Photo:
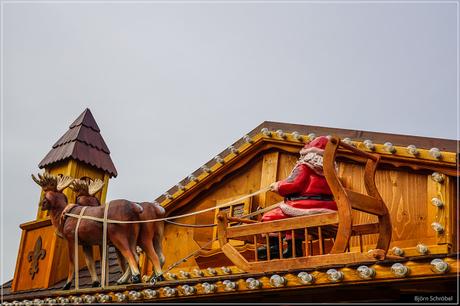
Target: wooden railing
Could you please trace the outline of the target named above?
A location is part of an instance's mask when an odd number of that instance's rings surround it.
[[[318,240],[320,254],[324,254],[324,239],[335,239],[336,226],[338,223],[338,213],[330,213],[305,217],[306,216],[295,217],[283,220],[279,220],[268,222],[260,223],[256,221],[229,217],[224,213],[218,216],[221,224],[223,225],[230,222],[249,223],[242,225],[230,226],[225,229],[221,229],[222,235],[228,239],[241,240],[254,244],[254,255],[255,261],[259,261],[257,253],[257,246],[266,245],[267,249],[270,249],[269,236],[274,236],[278,237],[279,243],[279,258],[283,258],[282,236],[289,231],[292,236],[304,236],[303,251],[305,255],[312,255],[313,251],[311,245],[314,240]],[[326,230],[328,234],[324,235],[323,226],[333,225]],[[296,247],[293,243],[293,257],[296,258]],[[269,251],[267,260],[271,260]]]

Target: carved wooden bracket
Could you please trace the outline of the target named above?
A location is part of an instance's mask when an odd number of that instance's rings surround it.
[[[42,249],[42,240],[41,236],[39,236],[35,244],[33,251],[29,252],[28,255],[28,261],[32,263],[31,264],[29,271],[29,275],[30,273],[32,280],[37,272],[38,273],[39,269],[38,265],[40,259],[44,259],[46,254],[46,250]]]

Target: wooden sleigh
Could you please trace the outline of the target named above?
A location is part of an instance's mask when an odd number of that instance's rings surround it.
[[[223,253],[239,268],[247,272],[258,272],[294,269],[303,269],[334,264],[349,264],[361,262],[370,262],[384,259],[390,245],[392,228],[389,212],[375,185],[375,173],[380,159],[378,155],[365,152],[343,142],[337,137],[332,137],[326,147],[324,154],[324,174],[333,193],[339,211],[332,213],[294,217],[288,219],[265,222],[258,222],[253,220],[230,217],[223,212],[218,215],[218,238]],[[348,156],[357,161],[365,163],[364,183],[367,194],[362,194],[345,188],[341,182],[335,170],[335,163],[338,147],[345,149]],[[303,257],[282,258],[282,233],[288,231],[299,233],[303,232],[305,239],[302,245]],[[269,251],[267,260],[259,260],[257,256],[257,246],[265,244],[269,247],[268,233],[279,235],[279,259],[271,259]],[[352,210],[356,210],[379,217],[378,222],[365,224],[353,225]],[[248,258],[239,253],[230,240],[243,240],[254,245],[254,257]],[[362,235],[378,234],[377,246],[368,252],[363,251]],[[359,252],[350,252],[349,242],[352,236],[359,236]],[[329,242],[329,251],[327,254],[325,242]],[[293,254],[295,254],[295,245],[293,245]]]

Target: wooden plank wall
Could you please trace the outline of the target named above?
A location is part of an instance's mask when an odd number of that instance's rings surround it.
[[[221,181],[213,185],[211,189],[203,192],[183,209],[174,213],[178,215],[192,211],[202,210],[216,205],[216,201],[228,199],[238,196],[242,196],[256,191],[260,189],[263,155],[255,158],[236,172],[232,173]],[[188,228],[175,226],[170,224],[165,224],[165,236],[163,245],[166,258],[165,267],[167,267],[205,244],[212,239],[213,233],[213,228]],[[215,212],[211,211],[206,213],[177,220],[177,222],[195,224],[209,224],[214,223]],[[192,258],[180,266],[185,271],[197,266],[196,261]]]

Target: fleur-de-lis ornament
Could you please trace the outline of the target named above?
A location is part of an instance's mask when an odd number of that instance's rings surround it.
[[[39,236],[35,244],[33,251],[29,252],[28,255],[28,261],[32,263],[31,264],[29,271],[29,275],[30,274],[32,279],[34,279],[35,274],[38,273],[39,269],[38,264],[40,259],[44,259],[46,254],[46,250],[42,249],[42,240],[41,236]]]

